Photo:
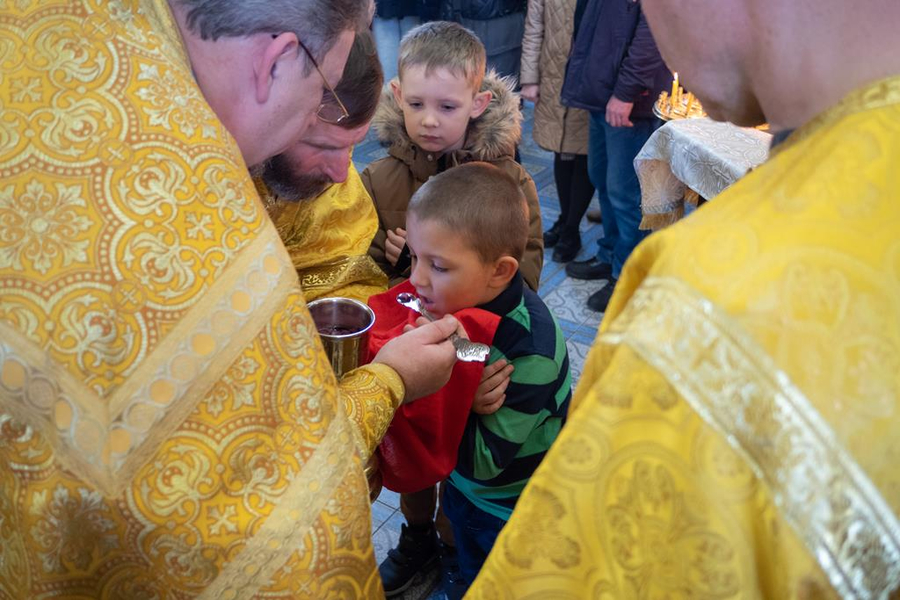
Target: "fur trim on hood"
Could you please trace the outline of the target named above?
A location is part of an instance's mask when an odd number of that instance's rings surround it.
[[[495,160],[505,156],[513,156],[521,137],[522,114],[519,108],[519,95],[514,92],[514,79],[501,77],[491,69],[485,76],[480,91],[492,91],[492,98],[486,110],[477,118],[470,122],[463,148],[459,152],[467,152],[476,160]],[[389,83],[383,89],[381,99],[372,122],[379,140],[387,144],[409,146],[414,145],[406,131],[402,112],[395,100]]]

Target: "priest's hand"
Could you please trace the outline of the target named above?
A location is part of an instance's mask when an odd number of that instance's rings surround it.
[[[452,343],[448,338],[453,332],[465,337],[465,330],[454,317],[448,315],[433,322],[420,317],[415,328],[408,326],[403,334],[385,344],[374,358],[373,362],[385,364],[397,371],[404,383],[406,392],[404,402],[408,402],[435,392],[448,382],[456,359],[456,351]]]

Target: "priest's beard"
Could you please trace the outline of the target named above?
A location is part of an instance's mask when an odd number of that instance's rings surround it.
[[[318,196],[334,183],[328,176],[320,173],[313,174],[297,173],[298,165],[292,163],[283,155],[276,155],[262,164],[253,168],[251,172],[254,177],[261,177],[269,189],[280,199],[295,202],[310,200]]]

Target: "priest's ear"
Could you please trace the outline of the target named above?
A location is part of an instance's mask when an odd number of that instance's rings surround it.
[[[296,68],[299,45],[296,35],[292,31],[279,34],[259,34],[263,46],[255,61],[254,70],[256,101],[261,104],[268,101],[276,80],[285,76],[283,71]]]

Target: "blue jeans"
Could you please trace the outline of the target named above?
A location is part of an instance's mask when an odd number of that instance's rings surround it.
[[[650,232],[638,229],[642,216],[640,204],[641,192],[633,161],[652,133],[662,124],[657,118],[633,119],[634,127],[613,127],[607,124],[604,112],[590,112],[588,160],[589,178],[598,192],[603,222],[604,235],[598,242],[597,260],[612,264],[612,276],[617,279],[627,258],[633,250]]]
[[[373,22],[372,29],[383,70],[385,83],[397,76],[399,44],[403,36],[410,30],[421,23],[418,16],[407,16],[402,18],[385,19],[376,17]]]
[[[484,563],[506,521],[479,509],[448,481],[443,485],[441,502],[444,512],[452,526],[461,574],[467,586],[471,585]]]

